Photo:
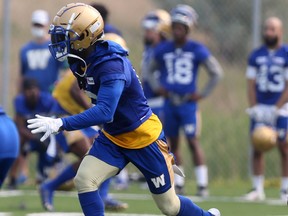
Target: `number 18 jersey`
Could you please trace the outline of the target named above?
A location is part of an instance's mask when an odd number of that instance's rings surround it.
[[[209,50],[203,45],[197,42],[190,40],[188,40],[184,46],[178,48],[173,41],[167,41],[160,44],[156,47],[154,53],[154,57],[159,69],[160,73],[160,83],[162,87],[169,91],[182,95],[189,93],[193,93],[197,91],[197,85],[198,69],[200,64],[207,60],[210,55]]]
[[[282,45],[281,47],[276,50],[270,50],[265,46],[260,47],[252,52],[248,60],[248,65],[246,75],[247,79],[254,79],[256,82],[256,97],[257,103],[272,105],[276,104],[285,88],[286,80],[288,80],[288,67],[287,46]]]

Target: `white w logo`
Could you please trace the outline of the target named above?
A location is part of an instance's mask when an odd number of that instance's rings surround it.
[[[164,174],[163,174],[160,176],[155,178],[151,178],[151,180],[156,188],[160,188],[158,187],[163,186],[166,184],[165,181]]]
[[[45,69],[48,65],[49,58],[51,57],[50,53],[48,49],[39,49],[37,50],[29,50],[27,53],[27,57],[29,68],[33,70],[38,69]]]

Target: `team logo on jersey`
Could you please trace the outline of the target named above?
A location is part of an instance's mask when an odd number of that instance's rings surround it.
[[[155,178],[151,178],[151,180],[155,187],[158,188],[161,186],[164,186],[166,184],[164,176],[164,174],[161,175]]]
[[[94,85],[95,83],[93,77],[88,77],[86,78],[88,85]]]

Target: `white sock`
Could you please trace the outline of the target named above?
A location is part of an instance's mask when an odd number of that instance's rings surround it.
[[[202,165],[195,167],[195,173],[197,186],[206,187],[208,186],[208,170],[206,165]]]
[[[117,176],[118,180],[122,183],[124,184],[128,184],[129,179],[128,172],[126,168],[122,169],[121,171]]]
[[[176,174],[175,173],[174,178],[175,186],[183,187],[185,183],[185,178],[180,176]],[[184,171],[183,167],[181,166],[177,166],[183,171]]]
[[[260,176],[253,176],[252,178],[253,186],[256,190],[257,191],[261,193],[265,192],[264,191],[264,176],[262,175],[258,175]]]
[[[281,184],[281,190],[285,190],[285,192],[288,188],[288,177],[282,177]]]

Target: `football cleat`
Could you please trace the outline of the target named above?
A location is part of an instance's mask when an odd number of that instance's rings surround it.
[[[260,192],[255,189],[252,189],[252,190],[245,195],[244,194],[244,199],[247,201],[261,201],[265,200],[266,197],[264,192]]]
[[[215,208],[212,208],[207,211],[211,214],[213,215],[211,216],[221,216],[221,214],[219,210]]]
[[[48,188],[45,184],[41,184],[39,188],[39,191],[42,205],[45,210],[50,212],[54,211],[53,200],[53,191]]]
[[[121,202],[117,200],[111,198],[107,198],[109,199],[106,199],[104,203],[105,207],[106,210],[113,211],[119,211],[124,210],[128,208],[128,204],[126,203]]]
[[[197,190],[196,196],[202,197],[203,198],[207,198],[209,195],[209,189],[208,191],[207,187],[199,186]]]

